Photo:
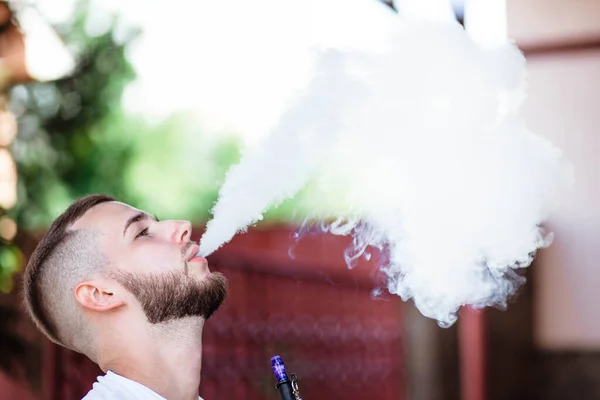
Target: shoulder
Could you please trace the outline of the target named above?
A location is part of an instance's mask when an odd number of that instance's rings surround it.
[[[92,388],[82,400],[127,400],[148,399],[163,400],[165,399],[144,386],[138,383],[109,371],[106,375],[98,377]]]
[[[106,396],[99,393],[95,390],[93,389],[89,391],[81,400],[107,400],[110,398]]]
[[[93,383],[92,388],[82,400],[97,400],[120,399],[123,397],[120,395],[121,389],[119,383],[110,373],[97,377],[97,381]]]

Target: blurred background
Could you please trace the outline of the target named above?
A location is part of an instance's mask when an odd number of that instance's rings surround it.
[[[288,20],[264,7],[265,21],[258,26],[243,11],[220,10],[227,20],[208,19],[200,2],[172,1],[29,0],[0,3],[0,399],[80,400],[101,370],[84,357],[54,345],[39,335],[24,314],[19,291],[20,273],[47,225],[75,199],[90,192],[106,193],[165,218],[192,219],[198,240],[229,166],[238,160],[241,147],[257,140],[307,79],[309,47],[321,41],[349,40],[368,47],[377,37],[356,37],[351,26],[337,26],[336,13],[346,13],[341,0],[339,8],[311,12],[319,17],[313,37],[301,37]],[[345,238],[309,234],[296,242],[293,211],[319,203],[307,191],[268,213],[264,222],[210,257],[214,269],[224,272],[232,285],[230,299],[206,326],[201,394],[205,399],[224,399],[224,392],[243,399],[277,399],[269,358],[280,353],[291,371],[298,373],[304,399],[395,399],[418,400],[453,399],[600,399],[600,274],[598,270],[600,219],[600,166],[596,156],[600,146],[600,3],[596,0],[508,0],[508,31],[528,58],[529,90],[524,110],[529,127],[558,145],[574,166],[578,182],[548,226],[555,232],[555,244],[542,251],[526,273],[528,282],[505,310],[463,311],[457,324],[444,330],[393,295],[371,296],[379,283],[375,257],[348,271],[343,258]],[[455,1],[455,11],[461,19],[462,1]],[[217,9],[228,2],[204,2]],[[269,3],[248,1],[248,7]],[[264,43],[262,51],[248,44]],[[392,2],[381,5],[393,13]]]

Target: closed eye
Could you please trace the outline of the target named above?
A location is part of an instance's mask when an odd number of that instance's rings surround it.
[[[138,237],[148,236],[149,231],[148,228],[146,228],[144,229],[136,235],[135,239],[140,238]]]

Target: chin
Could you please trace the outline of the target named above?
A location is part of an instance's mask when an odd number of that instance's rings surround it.
[[[192,262],[188,262],[186,265],[186,270],[188,275],[196,277],[203,279],[211,273],[207,263]]]

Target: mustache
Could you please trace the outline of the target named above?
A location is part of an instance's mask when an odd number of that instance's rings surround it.
[[[189,250],[192,246],[197,245],[197,243],[193,241],[188,241],[181,249],[181,256],[184,260],[185,262],[185,258]]]

